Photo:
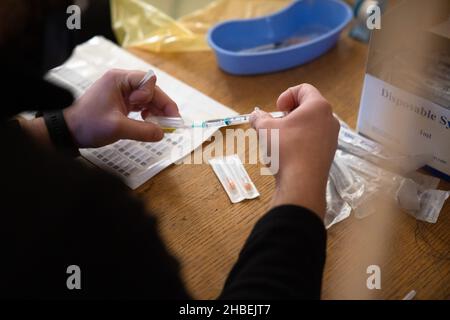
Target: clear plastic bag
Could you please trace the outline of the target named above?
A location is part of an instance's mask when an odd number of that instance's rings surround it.
[[[424,166],[432,160],[432,154],[405,155],[401,153],[389,149],[379,144],[360,135],[348,128],[341,126],[341,129],[339,133],[339,148],[351,154],[355,155],[371,162],[386,169],[402,174],[406,174],[414,171]]]
[[[361,218],[368,216],[376,211],[376,201],[382,197],[389,198],[397,203],[400,208],[412,215],[419,220],[435,223],[444,204],[450,193],[449,192],[435,189],[438,179],[426,176],[416,172],[409,177],[403,176],[389,171],[377,166],[370,162],[351,154],[346,153],[341,150],[337,150],[330,174],[331,179],[334,181],[338,193],[352,208],[356,217]]]
[[[333,181],[330,178],[327,183],[326,196],[327,207],[326,208],[326,213],[324,219],[324,224],[327,229],[339,222],[349,217],[351,212],[351,206],[346,202],[342,199],[337,191]]]

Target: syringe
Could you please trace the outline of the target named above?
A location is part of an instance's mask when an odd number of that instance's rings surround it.
[[[192,129],[193,128],[203,128],[218,127],[222,127],[242,124],[247,123],[249,123],[251,114],[243,114],[245,115],[241,115],[219,119],[210,120],[199,122],[195,122],[191,124]],[[273,118],[281,118],[287,115],[287,112],[273,112],[269,113]]]
[[[218,119],[207,120],[198,122],[186,123],[182,118],[178,117],[161,117],[153,116],[146,119],[146,121],[153,122],[161,126],[164,130],[169,131],[182,128],[186,129],[191,128],[202,128],[223,127],[249,123],[251,114],[243,114],[245,115],[240,115]],[[280,118],[284,117],[289,113],[285,112],[270,112],[269,114],[274,118]]]

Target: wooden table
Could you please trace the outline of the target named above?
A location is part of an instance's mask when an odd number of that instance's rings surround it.
[[[364,219],[350,218],[330,228],[328,235],[327,262],[323,280],[323,299],[401,299],[411,290],[417,290],[417,299],[450,299],[450,201],[447,201],[437,224],[417,222],[413,217],[387,204],[382,204],[376,214]],[[159,219],[161,233],[170,250],[182,263],[182,273],[188,289],[196,298],[213,299],[219,294],[226,278],[235,261],[242,246],[255,223],[268,209],[274,185],[273,177],[259,175],[258,166],[245,165],[261,194],[259,199],[232,205],[209,166],[205,165],[173,165],[140,187],[136,192]],[[173,54],[152,54],[132,49],[136,55],[196,88],[209,96],[241,113],[251,112],[256,104],[273,111],[278,95],[289,87],[305,82],[315,85],[332,104],[336,113],[354,128],[356,122],[367,54],[367,45],[355,41],[344,34],[338,45],[325,55],[313,62],[291,70],[268,75],[245,77],[231,76],[219,70],[212,52]],[[378,265],[381,269],[381,290],[368,290],[366,286],[368,276],[366,272],[368,265]],[[449,189],[450,183],[441,183],[441,188]]]

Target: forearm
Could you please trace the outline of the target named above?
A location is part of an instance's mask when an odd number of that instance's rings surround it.
[[[45,122],[42,116],[31,120],[27,120],[23,118],[19,117],[18,120],[21,127],[24,132],[35,141],[35,143],[47,149],[53,149],[54,147],[49,135]]]
[[[325,170],[316,170],[312,167],[306,168],[303,169],[300,165],[296,165],[291,168],[286,167],[277,177],[276,186],[272,201],[272,207],[275,207],[283,205],[295,205],[307,208],[317,214],[322,220],[326,210],[326,196],[325,198],[327,176],[322,173]]]
[[[66,109],[62,111],[56,111],[52,113],[46,114],[42,117],[38,117],[32,120],[27,120],[22,118],[18,119],[22,131],[28,136],[39,146],[44,149],[54,151],[56,150],[68,156],[73,157],[79,156],[78,146],[75,142],[71,131],[67,124]]]
[[[282,206],[273,209],[257,223],[241,252],[238,260],[227,280],[220,298],[225,299],[319,299],[320,295],[322,275],[325,261],[326,241],[326,231],[321,221],[316,214],[304,208],[296,206]]]

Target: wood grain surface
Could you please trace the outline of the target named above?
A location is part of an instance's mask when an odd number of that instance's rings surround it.
[[[420,222],[386,202],[380,202],[376,214],[364,219],[350,218],[330,228],[328,234],[327,262],[323,280],[323,299],[401,299],[411,290],[417,290],[417,299],[450,299],[450,201],[447,202],[436,225]],[[274,185],[273,177],[260,175],[258,165],[245,165],[261,194],[261,198],[232,205],[208,164],[171,166],[139,188],[136,193],[147,205],[149,210],[159,218],[161,233],[169,249],[179,260],[182,266],[182,275],[191,294],[196,298],[213,299],[219,294],[226,278],[254,224],[269,208]],[[351,40],[345,31],[338,45],[323,56],[311,63],[289,70],[268,75],[240,77],[227,74],[219,70],[213,52],[153,54],[137,50],[130,50],[136,55],[240,113],[250,112],[257,104],[268,111],[275,110],[275,102],[280,93],[289,87],[305,82],[316,86],[331,103],[335,111],[341,118],[354,127],[356,123],[367,55],[367,45]],[[381,290],[368,290],[366,286],[367,275],[366,270],[369,265],[378,265],[381,269]],[[441,183],[441,188],[450,189],[450,183]]]

